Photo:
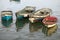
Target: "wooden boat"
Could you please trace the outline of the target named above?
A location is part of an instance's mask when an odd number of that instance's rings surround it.
[[[57,21],[57,18],[52,16],[44,18],[42,22],[43,22],[45,26],[49,28],[55,26]]]
[[[29,18],[30,22],[34,23],[35,22],[42,21],[45,17],[50,16],[50,15],[52,12],[52,10],[48,8],[44,8],[37,10],[37,11],[30,15],[29,14]]]
[[[16,14],[15,14],[18,19],[22,19],[29,16],[29,14],[33,13],[35,11],[35,7],[30,6],[26,6],[25,8],[20,11],[16,12]]]
[[[13,16],[12,11],[2,11],[1,14],[1,20],[4,21],[2,20],[6,21],[14,19],[13,18]]]

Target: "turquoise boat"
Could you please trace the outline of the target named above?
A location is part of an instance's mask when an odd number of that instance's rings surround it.
[[[44,8],[40,9],[35,12],[29,16],[30,23],[31,21],[32,23],[41,21],[42,23],[42,20],[46,17],[50,16],[50,15],[52,12],[52,10],[48,8]]]
[[[1,14],[1,20],[4,21],[8,21],[13,19],[13,16],[12,11],[2,11]]]
[[[16,15],[15,13],[17,19],[23,19],[29,17],[29,15],[33,13],[35,11],[35,7],[30,6],[26,6],[25,8],[17,12],[16,11]]]

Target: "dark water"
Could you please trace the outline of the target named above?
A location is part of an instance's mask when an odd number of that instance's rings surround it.
[[[55,29],[54,28],[54,27],[49,29],[47,28],[43,28],[44,25],[40,22],[41,23],[36,22],[38,23],[33,23],[33,24],[29,22],[29,20],[25,18],[24,20],[16,20],[18,19],[14,20],[12,20],[14,21],[10,23],[11,22],[7,22],[11,24],[8,26],[10,27],[5,27],[5,25],[2,25],[5,23],[0,22],[0,40],[60,40],[60,27],[58,26],[60,26],[59,22],[60,23],[59,19],[60,21],[60,16],[59,18],[60,15],[57,11],[58,14],[55,13],[51,15],[58,17],[56,18],[58,18],[58,22],[57,21],[58,29],[56,25],[56,30],[53,31],[53,32],[48,31],[51,30]],[[50,35],[48,36],[46,35],[50,32]]]

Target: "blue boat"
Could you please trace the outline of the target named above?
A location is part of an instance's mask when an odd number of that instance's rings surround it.
[[[2,11],[1,14],[1,20],[4,21],[8,21],[13,19],[12,15],[13,17],[12,11]]]
[[[17,19],[23,19],[29,17],[29,14],[33,13],[35,11],[35,7],[30,6],[26,6],[25,8],[17,12],[16,11],[16,15],[15,13]]]

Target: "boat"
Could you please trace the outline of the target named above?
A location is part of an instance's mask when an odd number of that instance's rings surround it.
[[[2,21],[6,21],[13,20],[13,15],[12,11],[8,10],[4,11],[2,11],[1,14],[1,19]]]
[[[44,21],[42,21],[47,28],[50,28],[55,26],[57,22],[57,18],[53,16],[49,16],[51,17],[47,17],[42,20]]]
[[[17,12],[16,11],[16,15],[15,13],[17,19],[23,19],[29,17],[29,15],[35,11],[35,7],[31,6],[26,6],[25,8]]]
[[[37,11],[30,15],[29,16],[30,23],[31,21],[32,23],[42,21],[45,17],[50,16],[50,15],[52,12],[52,10],[48,8],[44,8],[37,10]]]

